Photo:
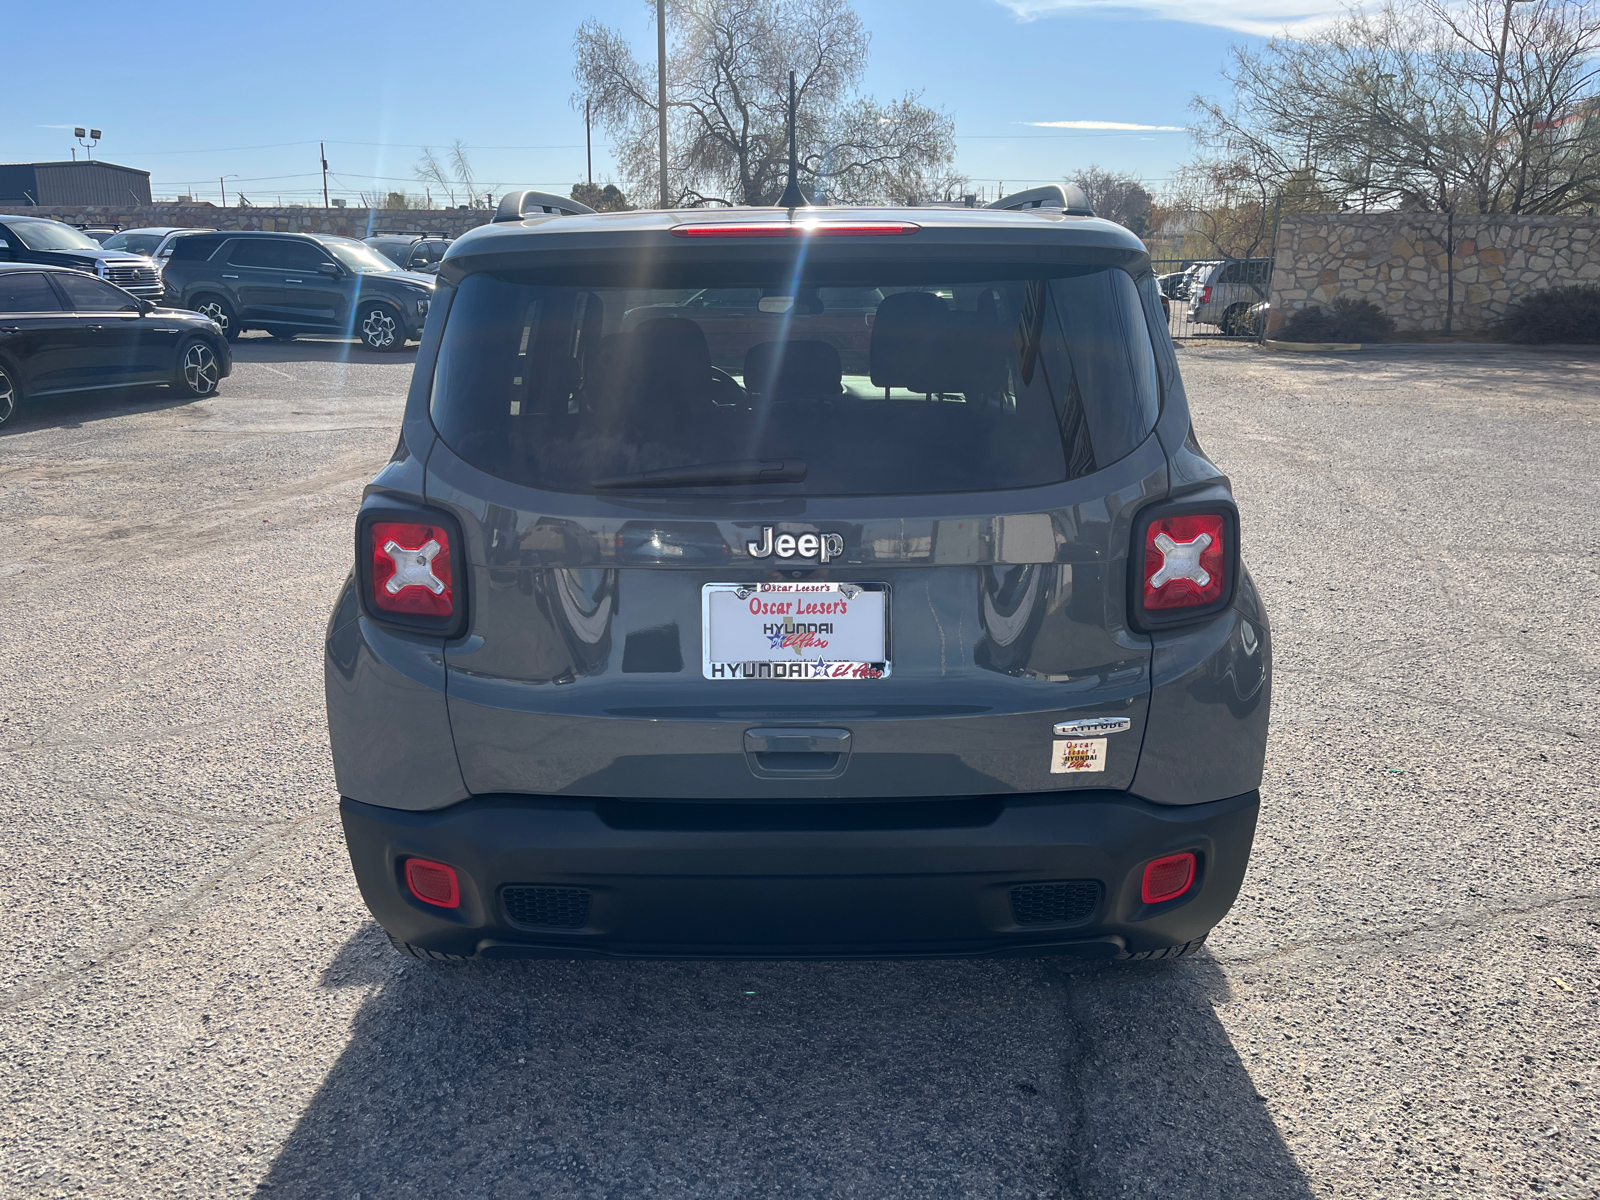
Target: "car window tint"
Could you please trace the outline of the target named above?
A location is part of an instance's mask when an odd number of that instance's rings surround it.
[[[200,235],[186,235],[174,239],[169,248],[171,261],[176,262],[194,261],[207,259],[216,252],[223,238]]]
[[[281,244],[282,266],[287,270],[315,272],[323,262],[331,261],[324,253],[315,246],[302,242],[286,242]]]
[[[136,310],[138,306],[134,298],[114,286],[81,274],[62,272],[55,279],[67,296],[70,307],[77,312],[115,312],[125,310]]]
[[[61,311],[61,304],[59,298],[42,272],[0,272],[0,313],[25,313]]]
[[[284,243],[266,239],[242,239],[235,243],[229,258],[230,265],[263,268],[281,268],[285,266]]]
[[[977,491],[1045,485],[1086,474],[1121,457],[1149,433],[1159,404],[1150,341],[1132,279],[1122,270],[1078,268],[1066,279],[1001,277],[974,282],[971,267],[952,270],[950,284],[908,284],[868,268],[818,288],[777,276],[756,286],[647,288],[555,286],[482,273],[464,279],[450,307],[434,377],[432,412],[442,438],[462,457],[501,478],[560,491],[586,491],[597,478],[677,466],[755,458],[802,458],[809,468],[803,483],[761,485],[763,491],[826,495]],[[763,312],[755,301],[790,290],[795,302]],[[947,268],[918,263],[923,276]]]
[[[1159,413],[1159,392],[1150,334],[1133,279],[1121,270],[1106,270],[1052,282],[1058,303],[1053,307],[1063,329],[1077,393],[1091,401],[1084,404],[1090,437],[1099,465],[1104,466],[1127,455],[1152,432]]]

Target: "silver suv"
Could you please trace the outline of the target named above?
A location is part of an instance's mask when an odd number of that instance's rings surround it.
[[[363,898],[401,951],[419,956],[853,956],[1054,953],[1143,958],[1190,954],[1235,900],[1253,841],[1269,709],[1270,635],[1260,597],[1240,558],[1240,522],[1227,479],[1199,449],[1145,247],[1120,225],[1071,214],[1060,192],[1052,205],[1026,211],[836,208],[586,214],[568,200],[512,193],[494,222],[455,241],[442,263],[394,458],[369,484],[354,525],[354,568],[328,623],[325,665],[330,736],[348,846]]]

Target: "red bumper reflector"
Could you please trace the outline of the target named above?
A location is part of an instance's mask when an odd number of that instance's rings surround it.
[[[818,236],[895,236],[913,234],[921,228],[918,224],[903,222],[855,222],[803,220],[793,222],[771,221],[717,224],[684,224],[672,227],[671,232],[674,236],[688,238],[780,238]]]
[[[1144,872],[1141,890],[1142,903],[1154,904],[1172,900],[1186,893],[1193,884],[1196,868],[1196,859],[1194,853],[1186,852],[1157,859],[1146,865]]]
[[[371,524],[368,536],[370,540],[372,603],[379,610],[447,618],[453,611],[453,594],[449,535],[441,525],[379,521]]]
[[[1227,554],[1225,545],[1226,521],[1220,514],[1199,514],[1161,518],[1151,522],[1146,533],[1143,607],[1149,611],[1209,605],[1221,599],[1226,587]]]
[[[446,908],[459,907],[460,899],[458,878],[454,869],[447,865],[411,857],[404,862],[405,879],[409,889],[416,898],[428,904]]]

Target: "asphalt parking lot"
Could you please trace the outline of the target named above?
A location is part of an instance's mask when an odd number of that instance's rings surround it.
[[[1182,352],[1202,444],[1234,479],[1246,555],[1266,595],[1277,640],[1275,710],[1257,851],[1238,906],[1198,959],[1116,968],[1049,960],[864,963],[420,963],[394,955],[360,903],[344,856],[322,714],[321,629],[350,557],[350,524],[363,484],[391,453],[412,355],[376,356],[335,342],[244,339],[220,397],[186,404],[159,392],[27,410],[1,437],[0,638],[0,939],[0,1196],[569,1197],[1591,1197],[1600,1195],[1600,839],[1597,835],[1600,358],[1551,353],[1286,357],[1228,344]]]

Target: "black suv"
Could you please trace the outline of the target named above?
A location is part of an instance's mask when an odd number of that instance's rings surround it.
[[[389,233],[381,232],[367,238],[365,243],[404,269],[422,273],[435,274],[453,239],[441,234]]]
[[[355,567],[327,625],[325,672],[330,738],[347,842],[364,900],[403,952],[419,956],[860,956],[1067,952],[1140,959],[1193,953],[1236,898],[1255,831],[1269,710],[1270,638],[1262,601],[1240,558],[1240,520],[1227,479],[1199,448],[1145,247],[1053,187],[1031,193],[1034,210],[819,208],[525,216],[530,198],[513,192],[492,226],[464,234],[446,256],[393,459],[368,487],[354,526]]]
[[[282,339],[305,333],[355,334],[370,350],[399,351],[408,339],[419,338],[436,284],[431,277],[398,270],[394,263],[353,238],[282,233],[225,232],[186,235],[176,240],[164,271],[168,302],[209,315],[231,340],[247,329],[262,329]]]
[[[0,215],[0,261],[69,267],[90,273],[144,300],[159,303],[164,295],[161,273],[149,257],[105,248],[83,231],[59,221],[39,217]]]

